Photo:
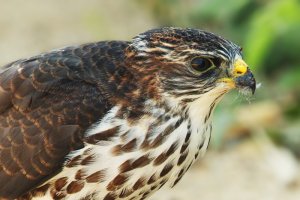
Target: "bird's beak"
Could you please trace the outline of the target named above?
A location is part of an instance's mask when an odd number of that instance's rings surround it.
[[[250,89],[252,93],[253,94],[254,94],[256,87],[256,82],[254,77],[247,64],[240,58],[234,62],[232,69],[228,72],[229,76],[228,78],[223,78],[219,80],[231,86],[232,87],[240,89]]]

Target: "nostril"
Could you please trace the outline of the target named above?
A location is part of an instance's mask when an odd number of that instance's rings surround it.
[[[243,72],[241,71],[236,71],[236,73],[240,75],[241,74],[243,74]]]
[[[234,74],[236,76],[240,76],[246,74],[247,70],[248,70],[248,66],[247,65],[243,60],[239,59],[234,63],[233,75]]]
[[[235,75],[242,75],[246,73],[247,71],[247,67],[241,66],[236,66],[234,72]]]

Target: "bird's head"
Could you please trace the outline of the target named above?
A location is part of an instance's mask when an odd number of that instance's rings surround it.
[[[130,56],[134,63],[135,69],[142,73],[146,78],[150,73],[159,83],[159,88],[166,94],[177,100],[184,102],[192,102],[204,96],[212,96],[216,98],[224,94],[233,88],[254,93],[256,87],[256,83],[254,77],[246,63],[242,60],[241,47],[212,33],[195,29],[167,28],[161,28],[148,31],[135,37],[130,47]]]

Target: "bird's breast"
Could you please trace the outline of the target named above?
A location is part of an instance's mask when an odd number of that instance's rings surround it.
[[[207,147],[211,128],[210,124],[204,124],[195,129],[190,119],[172,113],[162,112],[154,115],[146,114],[133,123],[119,116],[120,107],[115,107],[108,112],[106,116],[87,131],[85,141],[85,147],[70,154],[61,173],[51,179],[48,183],[53,185],[51,190],[49,190],[48,195],[59,194],[65,193],[67,199],[82,198],[91,195],[95,198],[104,199],[129,198],[140,199],[150,195],[166,184],[173,186],[179,181],[187,170],[200,154],[204,153]],[[64,180],[63,185],[55,189],[55,185],[61,184],[61,180]]]

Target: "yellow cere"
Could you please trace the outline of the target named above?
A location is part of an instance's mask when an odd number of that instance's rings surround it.
[[[241,59],[239,59],[235,61],[234,65],[233,74],[236,78],[236,76],[244,75],[247,71],[248,65]]]

